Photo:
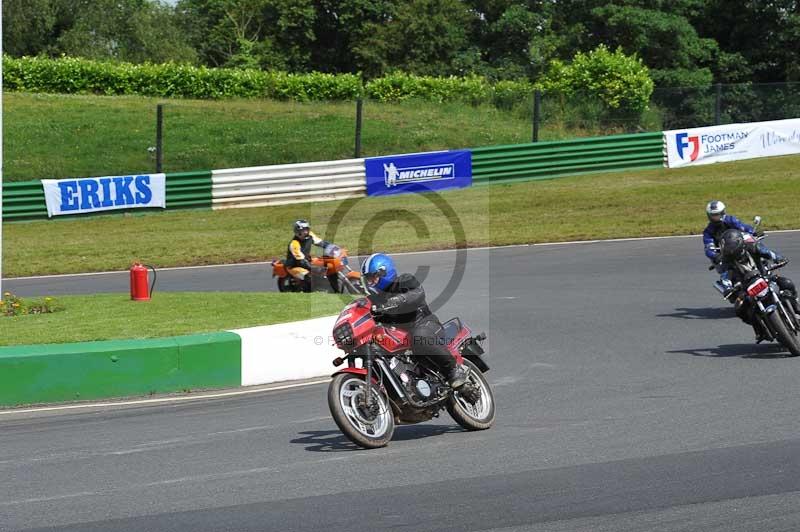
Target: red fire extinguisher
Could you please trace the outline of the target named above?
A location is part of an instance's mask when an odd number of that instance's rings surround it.
[[[155,282],[156,276],[155,268],[151,266],[135,262],[130,269],[130,285],[131,299],[135,301],[146,301],[150,300]],[[148,289],[148,267],[153,270],[154,276],[153,282]]]

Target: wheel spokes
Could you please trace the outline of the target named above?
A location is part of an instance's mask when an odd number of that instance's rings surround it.
[[[370,413],[364,400],[365,387],[363,381],[355,379],[344,383],[340,391],[340,403],[345,414],[351,425],[362,434],[369,437],[380,437],[386,432],[388,425],[387,415],[391,415],[384,401],[379,392],[373,390],[371,395],[378,408],[378,413],[374,415]]]

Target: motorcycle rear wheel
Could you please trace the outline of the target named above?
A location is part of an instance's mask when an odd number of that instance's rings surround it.
[[[470,361],[465,359],[463,363],[469,370],[468,383],[480,390],[481,398],[473,405],[456,390],[447,401],[446,408],[451,417],[461,426],[468,430],[486,430],[493,425],[495,418],[495,402],[492,390],[482,372]]]
[[[279,292],[302,292],[302,287],[290,277],[286,277],[281,277],[277,278],[277,285]]]
[[[774,332],[776,337],[781,344],[790,351],[791,356],[800,356],[800,341],[785,322],[780,310],[781,309],[777,309],[768,316],[770,327]]]
[[[365,379],[357,375],[346,373],[341,373],[334,376],[329,386],[328,395],[328,403],[331,414],[336,424],[345,436],[358,446],[369,449],[386,446],[392,438],[395,427],[393,411],[385,394],[376,386],[370,387],[377,407],[375,412],[368,411],[365,400]]]

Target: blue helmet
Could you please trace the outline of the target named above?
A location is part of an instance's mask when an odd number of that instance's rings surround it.
[[[365,281],[373,288],[383,291],[394,281],[397,276],[397,271],[394,262],[388,255],[381,253],[374,253],[364,260],[361,266],[361,274]],[[377,282],[370,283],[369,277],[377,277]]]

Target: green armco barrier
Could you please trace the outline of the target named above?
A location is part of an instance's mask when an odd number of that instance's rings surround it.
[[[472,149],[473,184],[491,184],[550,178],[562,176],[605,171],[663,167],[663,132],[616,135],[568,140],[497,146]]]
[[[212,200],[212,174],[210,170],[197,171],[166,174],[166,205],[167,209],[184,208],[211,208]],[[10,221],[47,218],[47,211],[42,183],[38,181],[8,182],[3,183],[3,219]],[[105,211],[101,214],[109,214],[136,211],[136,209],[114,211]],[[93,216],[84,214],[79,216]]]
[[[43,187],[40,181],[27,181],[25,182],[4,182],[2,186],[3,206],[3,219],[6,220],[40,218],[46,218],[47,216]]]
[[[173,208],[211,208],[212,202],[212,174],[211,170],[205,170],[201,171],[197,171],[166,174],[166,206],[168,209]]]
[[[4,347],[0,349],[0,406],[119,397],[188,390],[201,388],[232,387],[241,385],[241,339],[236,333],[222,332],[166,338]]]
[[[486,147],[472,149],[472,161],[473,183],[477,185],[502,183],[549,178],[585,173],[646,168],[663,167],[663,132],[646,133],[583,138],[569,140]],[[212,208],[212,170],[197,171],[166,174],[166,205],[167,209],[184,208]],[[17,220],[43,218],[47,216],[42,187],[39,181],[4,183],[4,220]],[[103,214],[110,214],[126,211],[107,211]]]

